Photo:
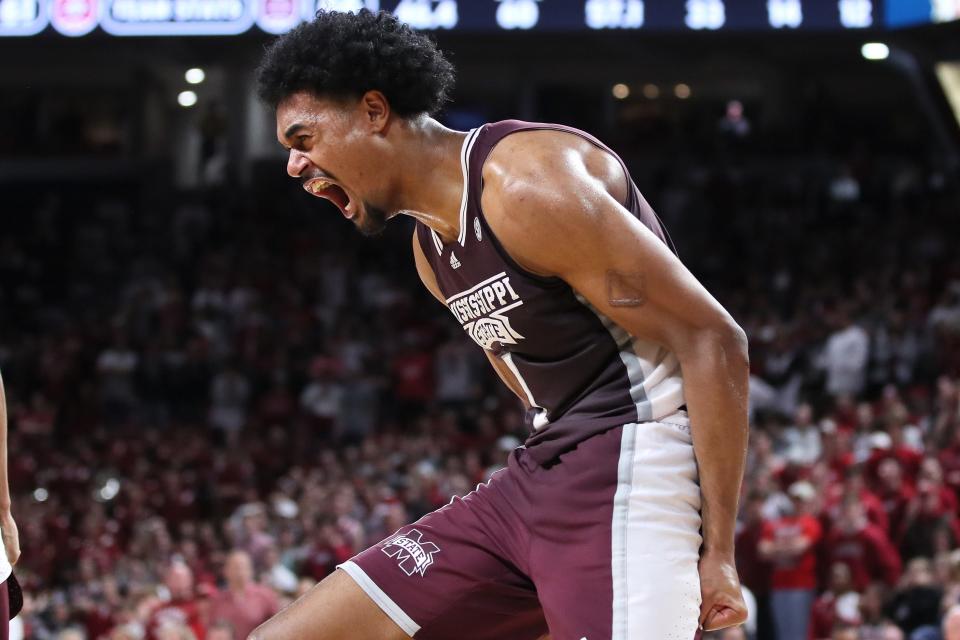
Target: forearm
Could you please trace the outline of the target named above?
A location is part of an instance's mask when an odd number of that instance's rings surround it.
[[[749,367],[745,338],[740,330],[735,328],[728,331],[703,333],[697,337],[683,354],[678,354],[684,379],[686,403],[691,422],[694,451],[698,465],[702,498],[702,528],[705,552],[732,553],[739,496],[747,452],[748,426],[747,412]]]
[[[8,480],[7,461],[7,443],[8,421],[6,399],[2,376],[0,374],[0,511],[9,511],[11,504],[11,500]]]

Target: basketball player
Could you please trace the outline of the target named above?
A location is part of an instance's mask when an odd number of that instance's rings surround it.
[[[3,549],[0,553],[0,640],[6,640],[9,636],[9,619],[18,612],[22,602],[19,586],[12,574],[12,566],[19,558],[20,552],[17,526],[11,514],[11,500],[8,481],[7,462],[7,440],[8,422],[6,400],[2,376],[0,376],[0,537],[3,543]]]
[[[526,640],[693,639],[699,625],[709,630],[742,623],[746,615],[733,558],[734,523],[746,449],[748,362],[744,332],[670,251],[656,216],[632,182],[622,161],[600,142],[583,132],[555,125],[506,121],[463,132],[450,131],[429,116],[445,103],[454,71],[427,37],[413,32],[387,13],[356,13],[325,12],[279,39],[268,49],[259,72],[260,96],[275,109],[278,138],[289,151],[287,170],[310,194],[330,201],[364,233],[376,233],[401,212],[416,219],[412,253],[424,284],[481,347],[500,376],[528,407],[531,436],[488,482],[352,558],[310,592],[252,632],[257,640],[425,639],[430,640]]]

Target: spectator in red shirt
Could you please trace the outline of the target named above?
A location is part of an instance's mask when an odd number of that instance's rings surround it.
[[[832,476],[838,480],[844,476],[846,472],[854,463],[855,457],[853,451],[853,437],[850,431],[840,429],[832,419],[827,418],[820,421],[819,425],[822,436],[822,460],[828,464]]]
[[[175,624],[188,626],[198,640],[205,640],[205,626],[202,613],[202,603],[195,594],[192,570],[182,561],[175,561],[168,568],[164,577],[164,583],[170,595],[169,600],[156,606],[150,614],[146,627],[146,640],[159,640],[161,626]]]
[[[854,498],[849,498],[843,503],[840,514],[826,540],[826,554],[830,564],[840,562],[849,565],[856,589],[862,592],[873,580],[880,580],[891,586],[895,584],[900,575],[901,563],[896,550],[883,530],[868,521],[863,504]]]
[[[859,603],[859,596],[853,588],[851,575],[848,565],[837,563],[830,567],[830,583],[828,589],[818,597],[813,606],[811,621],[811,637],[816,640],[821,640],[829,638],[832,631],[838,623],[855,624],[859,621],[858,609]]]
[[[916,476],[922,460],[922,455],[917,451],[903,442],[901,429],[895,428],[892,434],[882,431],[875,432],[870,436],[871,450],[870,456],[865,464],[868,478],[873,486],[877,482],[879,465],[886,459],[896,459],[901,465],[909,477]]]
[[[944,476],[945,484],[953,491],[954,495],[960,496],[960,428],[953,430],[953,439],[949,446],[940,451],[939,456],[939,460]]]
[[[937,487],[937,491],[940,496],[942,504],[945,510],[956,513],[960,507],[956,493],[944,481],[944,475],[942,467],[938,459],[932,456],[928,456],[922,461],[917,478],[918,485],[925,481]]]
[[[757,601],[757,624],[759,637],[769,637],[773,635],[772,621],[769,614],[769,605],[771,566],[769,562],[760,556],[758,548],[765,528],[763,509],[767,496],[765,492],[754,489],[748,494],[743,506],[743,520],[735,540],[736,564],[742,584],[752,591]]]
[[[302,572],[319,582],[333,571],[337,565],[347,560],[354,555],[355,551],[333,521],[328,519],[318,524],[313,536],[314,542],[307,554]]]
[[[889,528],[887,532],[892,539],[898,539],[901,533],[907,506],[916,494],[913,486],[904,480],[901,465],[895,458],[889,458],[882,461],[878,468],[879,484],[877,494],[880,499],[889,521]]]
[[[811,608],[815,597],[816,581],[816,557],[814,546],[821,537],[821,524],[811,513],[811,506],[816,494],[810,483],[803,481],[792,484],[788,492],[792,501],[793,513],[766,523],[759,546],[760,556],[773,564],[771,580],[771,606],[778,640],[807,640]]]
[[[830,522],[836,521],[840,516],[843,504],[849,500],[854,500],[862,504],[868,520],[886,533],[890,529],[886,511],[880,498],[870,490],[865,481],[862,471],[858,465],[847,469],[842,485],[837,486],[828,492],[826,512]]]
[[[258,626],[278,611],[279,607],[277,596],[270,588],[254,582],[251,558],[245,551],[235,550],[228,556],[224,568],[224,575],[227,588],[214,596],[210,608],[210,620],[214,622],[225,621],[231,626],[236,638],[245,638]]]

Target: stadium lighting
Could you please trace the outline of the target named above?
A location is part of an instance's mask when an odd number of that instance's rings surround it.
[[[197,102],[198,98],[196,92],[187,90],[189,91],[183,91],[178,94],[177,99],[178,103],[183,107],[188,108],[194,106]]]
[[[643,86],[643,94],[646,98],[651,99],[657,99],[660,95],[660,89],[656,84],[648,83]]]
[[[194,85],[201,84],[205,79],[205,73],[203,69],[199,68],[190,68],[185,73],[185,79],[187,83]]]
[[[120,482],[115,478],[110,478],[98,492],[99,498],[104,501],[109,501],[116,497],[120,489]]]
[[[48,499],[49,495],[48,491],[44,488],[41,487],[36,489],[33,493],[33,497],[35,501],[40,503],[44,502]]]
[[[626,98],[630,95],[630,89],[628,85],[621,83],[617,83],[612,88],[612,92],[613,96],[617,99],[622,100]]]
[[[688,84],[680,83],[674,86],[674,93],[677,98],[681,99],[685,99],[689,98],[691,94],[691,90]]]
[[[868,60],[885,60],[889,55],[889,48],[886,44],[879,42],[869,42],[862,45],[861,52],[863,57]]]

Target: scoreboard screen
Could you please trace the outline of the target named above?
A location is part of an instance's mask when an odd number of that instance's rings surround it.
[[[887,0],[886,15],[886,21],[887,25],[894,28],[921,24],[946,22],[960,20],[960,0]]]
[[[237,35],[254,28],[270,33],[282,33],[309,18],[320,8],[348,11],[363,9],[390,11],[417,29],[474,32],[514,31],[657,30],[711,31],[728,30],[833,30],[881,28],[888,26],[886,5],[893,5],[893,15],[901,17],[907,5],[911,16],[916,12],[915,5],[957,5],[960,0],[0,0],[0,36],[30,36],[49,29],[66,36],[82,36],[98,28],[109,34],[119,36]]]

